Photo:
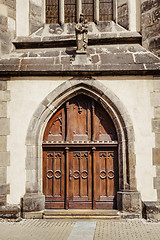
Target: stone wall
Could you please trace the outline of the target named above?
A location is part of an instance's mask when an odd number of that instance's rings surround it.
[[[156,176],[154,179],[154,187],[157,191],[157,197],[160,202],[160,77],[155,77],[154,82],[153,91],[151,94],[151,101],[152,105],[154,108],[154,117],[152,120],[152,129],[155,134],[155,148],[153,148],[153,165],[157,166],[156,167]]]
[[[42,0],[30,0],[29,5],[29,18],[30,22],[29,27],[30,29],[29,30],[31,35],[33,33],[41,27],[43,26],[43,21],[42,23],[43,15],[43,7],[41,1]]]
[[[156,54],[160,57],[160,4],[159,0],[144,0],[141,6],[142,25],[141,28],[143,39],[143,46]]]
[[[10,99],[10,93],[11,92],[7,91],[7,83],[6,79],[2,79],[1,77],[0,82],[0,206],[2,206],[6,205],[7,201],[7,194],[11,193],[10,192],[10,186],[11,185],[7,184],[7,166],[9,166],[10,162],[10,154],[11,153],[7,152],[7,135],[9,135],[10,129],[9,124],[9,120],[7,117],[7,101],[11,100]]]
[[[0,55],[7,53],[8,53],[13,49],[12,40],[14,39],[15,35],[15,29],[16,11],[16,0],[0,0]]]
[[[117,3],[117,8],[118,6],[117,10],[118,16],[118,21],[117,21],[120,25],[128,30],[129,28],[129,20],[128,5],[128,0],[118,0]]]

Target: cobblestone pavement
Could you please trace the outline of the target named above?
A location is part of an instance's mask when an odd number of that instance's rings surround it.
[[[127,240],[160,240],[160,223],[151,223],[144,220],[94,220],[47,220],[43,220],[33,219],[31,220],[23,220],[20,222],[0,222],[0,240],[47,240],[65,240],[70,239],[77,240],[81,239],[85,240],[89,240],[91,235],[92,235],[91,231],[93,231],[93,240]],[[87,237],[87,225],[89,234]],[[80,226],[81,229],[78,229],[77,226]],[[82,229],[84,225],[86,228]],[[90,227],[95,226],[93,229]],[[77,230],[77,236],[75,235]]]

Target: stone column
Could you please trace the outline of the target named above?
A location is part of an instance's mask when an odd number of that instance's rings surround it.
[[[94,0],[94,7],[95,5],[94,10],[94,19],[95,23],[98,23],[99,21],[99,0]]]
[[[113,0],[113,19],[115,22],[116,24],[118,20],[117,12],[117,9],[118,5],[117,4],[117,0]]]
[[[135,31],[140,31],[140,5],[139,0],[130,0],[128,1],[129,15],[129,30],[134,32]]]
[[[77,22],[78,22],[80,15],[82,12],[82,4],[81,0],[77,0],[77,10],[76,8],[77,13],[76,17],[77,19],[76,18]]]
[[[59,0],[59,22],[62,26],[64,23],[64,0]]]

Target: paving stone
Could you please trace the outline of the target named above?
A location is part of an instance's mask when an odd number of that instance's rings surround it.
[[[145,221],[147,220],[118,220],[120,221],[114,220],[108,220],[86,221],[65,220],[28,219],[20,219],[19,222],[13,221],[0,221],[0,239],[3,240],[11,240],[9,239],[19,240],[23,239],[24,240],[32,239],[37,240],[69,240],[73,230],[77,227],[77,231],[75,231],[75,238],[76,240],[80,239],[78,233],[82,234],[81,229],[82,224],[87,226],[87,224],[94,225],[96,222],[96,228],[94,232],[92,239],[97,240],[142,240],[159,240],[160,232],[160,223],[150,222]],[[83,240],[89,240],[87,233],[83,238]]]

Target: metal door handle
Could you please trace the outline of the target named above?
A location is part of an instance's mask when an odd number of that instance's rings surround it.
[[[71,182],[72,176],[72,170],[70,170],[69,173],[69,179]]]

